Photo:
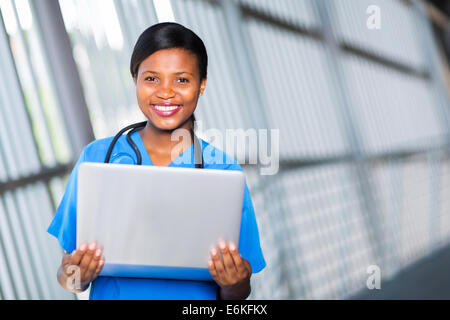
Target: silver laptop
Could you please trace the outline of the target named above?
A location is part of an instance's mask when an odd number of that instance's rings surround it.
[[[232,241],[237,245],[239,238],[244,189],[244,175],[241,171],[115,164],[93,163],[86,162],[79,165],[77,199],[77,247],[84,242],[96,241],[103,249],[105,264],[100,274],[106,276],[139,277],[196,280],[212,280],[207,265],[210,247],[217,245],[219,240]]]

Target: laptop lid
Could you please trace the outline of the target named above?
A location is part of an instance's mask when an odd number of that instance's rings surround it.
[[[197,280],[212,280],[207,265],[210,247],[217,245],[219,240],[232,241],[238,245],[244,192],[244,175],[241,171],[171,167],[126,165],[85,162],[79,165],[77,199],[77,248],[83,242],[88,243],[95,240],[102,248],[105,264],[100,275],[107,276],[140,277]]]

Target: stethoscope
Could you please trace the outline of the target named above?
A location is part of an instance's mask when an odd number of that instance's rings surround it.
[[[119,131],[114,138],[111,143],[108,150],[104,163],[109,163],[112,151],[117,141],[122,135],[125,132],[131,129],[127,134],[126,138],[128,142],[133,149],[136,154],[137,158],[137,165],[141,165],[142,161],[141,153],[135,143],[132,141],[131,136],[133,133],[145,127],[148,121],[144,121],[142,122],[136,123],[128,126]],[[199,141],[192,128],[190,131],[194,141],[194,150],[195,168],[203,169],[203,156],[200,142]]]

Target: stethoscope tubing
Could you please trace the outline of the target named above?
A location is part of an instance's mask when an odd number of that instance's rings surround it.
[[[128,126],[120,130],[116,135],[112,141],[108,149],[105,159],[104,163],[109,163],[112,151],[117,141],[122,135],[125,132],[131,129],[127,134],[126,138],[128,142],[133,149],[137,157],[137,165],[142,165],[142,157],[140,152],[138,148],[131,138],[131,135],[135,132],[145,127],[148,121],[144,121],[142,122],[136,123]],[[198,147],[201,151],[201,145],[192,129],[191,130],[191,135],[193,138],[194,144],[194,148],[195,168],[203,168],[203,153],[197,154],[199,153],[195,152]]]

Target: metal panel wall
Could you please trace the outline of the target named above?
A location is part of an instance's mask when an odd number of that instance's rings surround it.
[[[401,1],[383,0],[375,2],[368,0],[355,1],[353,0],[344,0],[330,3],[334,13],[332,18],[333,24],[334,36],[340,41],[353,44],[359,48],[364,49],[371,53],[389,58],[399,63],[408,65],[420,69],[426,68],[419,43],[415,32],[417,23],[413,7]],[[376,5],[380,10],[380,30],[372,30],[367,27],[367,20],[372,11],[366,12],[371,5]]]
[[[61,124],[61,115],[57,105],[45,55],[39,41],[39,33],[28,2],[3,0],[0,4],[0,67],[2,71],[0,77],[0,190],[0,297],[7,299],[62,299],[75,297],[62,289],[56,281],[56,271],[60,263],[62,252],[57,243],[46,235],[45,231],[51,220],[55,205],[52,193],[45,182],[45,174],[40,175],[43,182],[37,182],[37,176],[46,170],[65,172],[65,166],[70,161],[72,156],[65,129]],[[57,169],[62,166],[64,170]]]
[[[371,32],[365,27],[367,3],[353,1],[342,3],[323,1],[328,13],[320,18],[329,19],[335,32],[328,38],[325,27],[318,33],[314,25],[305,29],[295,27],[286,16],[278,17],[282,21],[273,22],[276,12],[266,12],[271,17],[261,16],[259,12],[247,13],[245,24],[247,33],[252,44],[252,55],[257,56],[259,77],[268,81],[264,91],[269,107],[270,121],[276,121],[275,127],[283,128],[285,138],[288,130],[294,127],[288,140],[281,144],[281,159],[289,158],[287,150],[298,150],[297,157],[312,155],[316,157],[333,155],[334,150],[323,142],[328,141],[341,152],[355,153],[367,159],[367,165],[357,174],[356,164],[332,167],[305,168],[305,172],[326,178],[319,180],[309,179],[293,170],[289,171],[289,179],[273,177],[270,183],[276,183],[281,190],[278,201],[288,205],[283,211],[283,224],[275,210],[261,216],[262,233],[267,232],[267,226],[283,225],[279,228],[289,235],[282,238],[263,238],[270,249],[275,246],[266,242],[275,240],[283,258],[291,254],[297,258],[289,261],[275,261],[277,268],[268,269],[251,297],[263,297],[274,288],[272,284],[265,286],[263,282],[276,279],[285,285],[277,287],[285,298],[342,298],[364,288],[367,277],[366,268],[374,264],[379,266],[385,279],[392,277],[401,269],[446,243],[439,231],[445,218],[439,207],[443,186],[441,165],[449,161],[445,153],[434,154],[434,148],[446,150],[448,128],[440,110],[438,89],[421,48],[424,44],[416,32],[420,24],[414,7],[395,1],[379,3],[383,11],[383,32]],[[283,108],[275,103],[280,97],[302,102],[281,116]],[[395,153],[425,150],[428,155],[395,160]],[[295,49],[283,40],[291,37],[299,44],[299,49]],[[326,63],[326,54],[333,56],[331,60],[336,67],[332,69]],[[317,202],[310,200],[308,194],[317,189]],[[338,109],[339,97],[348,105],[345,109]],[[319,48],[314,52],[307,49],[308,42]],[[272,77],[263,78],[271,64],[273,69],[268,72]],[[328,153],[312,152],[323,147]],[[376,160],[376,154],[386,155],[384,159]],[[348,132],[358,135],[354,139],[349,139]],[[305,59],[307,66],[297,63]],[[323,106],[315,117],[318,105]],[[321,11],[318,4],[313,12]],[[332,126],[325,115],[330,115]],[[337,52],[328,50],[337,46]]]
[[[433,158],[401,158],[406,154],[426,154],[445,145],[448,130],[439,110],[434,74],[425,60],[422,41],[415,31],[418,27],[416,8],[399,1],[383,1],[377,4],[382,8],[382,32],[371,32],[366,27],[368,1],[347,1],[338,3],[307,1],[233,1],[229,2],[193,0],[180,1],[172,0],[171,5],[175,20],[192,29],[204,40],[210,58],[207,89],[196,110],[197,119],[203,121],[203,129],[214,128],[224,133],[229,128],[267,128],[280,129],[280,151],[281,171],[275,176],[259,176],[257,168],[245,167],[261,231],[261,241],[268,263],[267,269],[253,279],[252,298],[344,298],[364,287],[368,265],[377,264],[382,268],[385,278],[395,275],[402,268],[446,242],[438,236],[432,237],[436,228],[444,228],[441,207],[447,205],[440,196],[446,177],[437,179],[438,173],[445,173],[446,156],[444,152]],[[95,28],[80,32],[84,27],[65,23],[73,37],[75,53],[81,72],[89,71],[100,46],[104,51],[101,59],[114,68],[126,66],[133,41],[146,26],[138,14],[151,10],[138,1],[125,2],[117,0],[114,4],[124,39],[122,60],[103,58],[114,54],[114,49],[99,40],[106,37],[99,30],[96,35],[88,35]],[[92,110],[108,110],[107,105],[115,101],[117,105],[92,119],[95,127],[104,122],[130,121],[116,106],[126,100],[108,98],[100,92],[109,92],[110,88],[102,88],[99,80],[93,81],[84,76],[88,96],[98,96],[89,104]],[[131,94],[127,101],[132,111],[135,104],[124,70],[121,89]],[[60,0],[61,4],[72,2],[74,8],[88,3],[81,1]],[[89,8],[93,15],[99,15],[99,9],[92,4]],[[109,132],[106,127],[97,131],[98,138]],[[415,180],[414,172],[420,173],[421,180]],[[414,233],[419,234],[415,241],[409,241]],[[248,86],[247,81],[252,81],[257,87]],[[437,198],[440,205],[431,205]],[[85,26],[93,19],[86,18]],[[79,15],[87,7],[80,7]]]
[[[361,130],[364,151],[368,153],[378,153],[393,150],[405,150],[418,149],[442,145],[445,141],[446,132],[447,128],[443,127],[435,106],[432,84],[427,80],[402,73],[353,56],[343,56],[342,63],[344,72],[343,76],[344,80],[352,90],[348,94],[352,107]]]
[[[268,265],[264,271],[252,278],[252,298],[287,299],[345,298],[366,287],[368,265],[379,265],[386,280],[418,259],[449,243],[450,227],[448,191],[450,179],[448,112],[449,102],[442,89],[431,31],[418,6],[395,0],[381,0],[376,3],[381,9],[381,30],[366,29],[367,7],[373,3],[365,0],[326,0],[240,1],[172,0],[170,4],[176,21],[194,30],[204,41],[209,54],[208,85],[196,111],[197,119],[203,121],[203,130],[214,128],[224,132],[232,128],[264,128],[280,130],[280,171],[274,176],[261,176],[257,166],[244,166],[261,233],[261,242]],[[0,0],[1,16],[5,18],[6,31],[0,27],[0,81],[0,271],[0,294],[1,299],[74,297],[62,291],[54,278],[60,251],[56,242],[44,233],[66,184],[62,176],[76,157],[69,145],[48,64],[28,0]],[[96,138],[108,137],[125,125],[142,119],[128,67],[133,46],[142,30],[157,22],[157,13],[152,2],[144,0],[59,0],[67,31],[70,36]]]
[[[300,1],[284,0],[273,1],[269,0],[240,0],[239,2],[246,7],[254,9],[268,14],[278,19],[303,27],[315,27],[320,24],[315,13],[316,8],[313,4],[314,0],[304,0]]]
[[[267,112],[271,128],[280,128],[280,158],[317,157],[324,157],[348,152],[347,143],[344,138],[339,120],[338,111],[333,103],[325,66],[324,45],[316,40],[308,38],[301,38],[297,35],[252,19],[247,21],[245,27],[252,45],[253,53],[257,62],[257,76],[261,81],[264,88],[263,93],[268,108]],[[323,90],[316,90],[319,86]]]

